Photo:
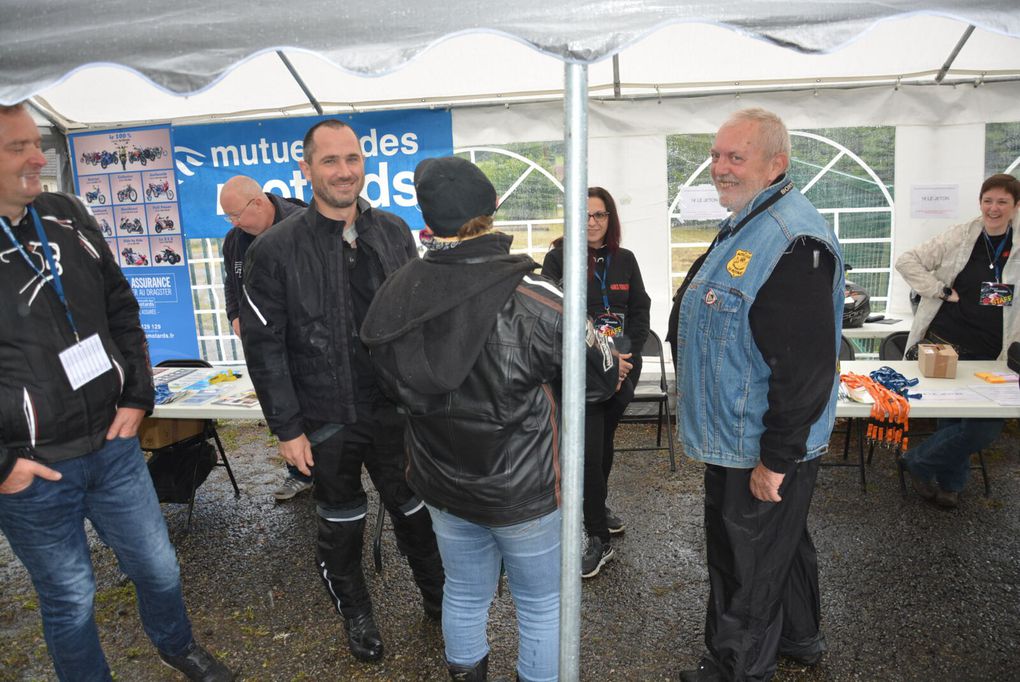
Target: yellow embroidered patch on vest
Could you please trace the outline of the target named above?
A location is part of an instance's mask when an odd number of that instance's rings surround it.
[[[727,263],[726,268],[732,277],[740,277],[744,275],[749,262],[752,257],[752,253],[744,250],[737,250],[731,260]]]

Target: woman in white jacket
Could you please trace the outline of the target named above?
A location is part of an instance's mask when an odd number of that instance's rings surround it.
[[[953,344],[962,360],[1003,360],[1010,342],[1020,340],[1020,303],[1012,305],[1013,288],[1020,280],[1020,256],[1014,253],[1013,221],[1020,203],[1020,182],[1008,173],[990,176],[982,185],[980,195],[981,217],[955,226],[902,255],[897,261],[896,268],[921,299],[907,343],[907,359],[916,358],[916,344],[926,341]],[[944,507],[954,508],[968,477],[970,455],[993,442],[1002,430],[1003,419],[940,419],[937,432],[905,454],[904,460],[915,490],[925,499]]]

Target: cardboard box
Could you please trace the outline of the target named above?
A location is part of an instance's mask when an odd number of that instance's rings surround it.
[[[945,344],[918,344],[918,358],[920,370],[923,376],[931,378],[955,378],[956,374],[958,355],[952,346]]]
[[[179,441],[202,433],[206,421],[202,419],[162,419],[147,417],[142,420],[138,436],[143,450],[153,450],[165,447]]]

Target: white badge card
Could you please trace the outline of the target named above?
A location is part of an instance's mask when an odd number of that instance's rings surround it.
[[[59,354],[64,369],[73,390],[76,390],[90,381],[112,369],[110,360],[97,333],[84,340],[71,346]]]

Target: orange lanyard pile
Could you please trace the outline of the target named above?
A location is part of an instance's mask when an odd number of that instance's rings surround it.
[[[898,448],[902,453],[908,449],[908,425],[909,403],[906,397],[896,394],[869,377],[850,373],[841,374],[841,381],[850,389],[865,388],[874,401],[866,432],[868,443],[888,447]]]

